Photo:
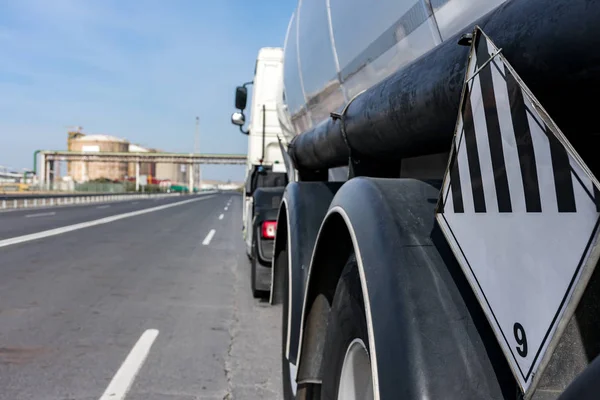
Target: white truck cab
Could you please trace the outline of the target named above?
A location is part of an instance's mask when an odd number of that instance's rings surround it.
[[[283,48],[261,48],[258,54],[255,69],[252,92],[252,99],[250,107],[248,151],[248,169],[255,165],[271,166],[275,163],[283,163],[282,155],[279,146],[277,136],[282,134],[277,114],[277,101],[283,77]]]
[[[279,187],[283,190],[287,182],[284,164],[278,138],[282,133],[277,108],[283,77],[283,48],[261,48],[256,61],[253,81],[236,88],[236,107],[240,110],[232,115],[232,123],[239,126],[242,133],[248,135],[248,152],[244,194],[243,229],[246,251],[250,259],[255,263],[260,251],[252,250],[261,247],[260,241],[267,240],[272,242],[272,238],[256,238],[256,232],[260,230],[257,225],[253,195],[257,188],[270,188]],[[248,129],[244,130],[246,119],[244,112],[249,85],[253,85]],[[261,285],[253,279],[253,291],[268,292],[271,272],[267,271],[265,284]],[[262,264],[270,264],[270,255],[263,255],[271,251],[269,242],[261,256]],[[277,209],[279,204],[273,204],[273,208]]]

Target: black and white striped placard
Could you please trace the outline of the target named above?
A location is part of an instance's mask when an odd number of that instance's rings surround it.
[[[450,162],[445,178],[436,217],[465,274],[477,296],[522,389],[526,394],[535,388],[535,376],[539,375],[560,334],[557,329],[563,319],[569,318],[577,299],[572,295],[585,285],[598,260],[596,247],[600,222],[600,198],[595,179],[541,106],[491,40],[478,29],[474,34]]]
[[[524,210],[529,213],[546,211],[567,212],[577,212],[577,206],[574,185],[582,185],[600,211],[600,197],[599,192],[588,177],[577,172],[564,144],[555,135],[533,105],[533,101],[520,85],[516,78],[499,55],[484,68],[480,68],[490,57],[492,49],[488,40],[479,35],[469,73],[470,80],[462,106],[455,152],[450,171],[451,199],[445,199],[439,212],[445,213],[450,204],[454,213],[469,212],[483,213],[488,212],[507,213]],[[540,181],[550,177],[552,181],[551,185],[540,185]],[[484,190],[483,183],[486,178],[494,182]],[[546,166],[551,166],[550,171],[540,170]]]

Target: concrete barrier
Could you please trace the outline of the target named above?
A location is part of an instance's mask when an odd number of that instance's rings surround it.
[[[0,210],[32,208],[43,208],[57,206],[62,206],[88,204],[149,199],[154,199],[170,197],[189,196],[205,195],[217,193],[219,191],[203,191],[205,192],[191,194],[173,193],[122,193],[66,194],[4,194],[0,194]]]

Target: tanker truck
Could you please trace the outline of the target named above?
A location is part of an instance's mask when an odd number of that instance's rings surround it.
[[[596,109],[600,73],[600,1],[590,0],[299,0],[285,37],[282,93],[279,97],[280,145],[289,180],[279,208],[273,254],[270,302],[282,309],[282,374],[284,399],[600,399],[600,280],[597,272],[600,207]]]

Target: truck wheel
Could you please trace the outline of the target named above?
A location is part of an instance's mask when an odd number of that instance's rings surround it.
[[[367,326],[361,285],[356,258],[352,255],[346,264],[336,288],[328,326],[323,359],[324,360],[321,399],[326,400],[370,400],[374,398]]]

